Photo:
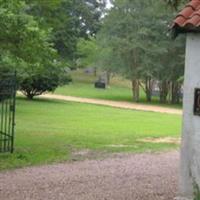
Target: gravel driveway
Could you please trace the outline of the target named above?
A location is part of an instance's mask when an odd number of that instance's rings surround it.
[[[69,163],[19,169],[13,171],[3,172],[0,173],[0,200],[171,200],[176,196],[179,153],[177,152],[167,152],[169,153],[151,154],[120,154],[112,158],[101,160],[88,160]]]

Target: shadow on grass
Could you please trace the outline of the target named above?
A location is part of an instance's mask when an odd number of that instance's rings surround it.
[[[34,99],[30,100],[23,96],[17,96],[17,100],[23,101],[25,102],[36,103],[40,103],[55,104],[64,104],[68,103],[66,104],[70,104],[72,103],[67,101],[61,100],[51,99],[36,97]]]

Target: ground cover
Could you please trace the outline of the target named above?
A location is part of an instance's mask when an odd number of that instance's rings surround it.
[[[78,152],[86,150],[97,152],[105,152],[109,153],[116,152],[143,152],[167,150],[177,148],[178,144],[169,142],[161,143],[149,141],[149,138],[163,138],[168,137],[175,138],[179,138],[181,123],[181,117],[177,115],[164,114],[151,112],[145,112],[119,109],[110,107],[85,104],[51,100],[45,100],[37,99],[33,101],[29,101],[19,97],[17,100],[16,125],[16,131],[15,152],[13,155],[7,154],[0,154],[0,170],[4,169],[20,167],[24,166],[64,161],[72,159],[72,152]]]
[[[98,75],[96,78],[93,74],[88,74],[84,73],[84,70],[78,70],[76,71],[72,71],[71,75],[73,80],[73,82],[68,85],[60,87],[55,91],[55,94],[59,94],[63,95],[81,97],[90,98],[101,99],[119,101],[125,101],[132,102],[132,95],[131,90],[130,81],[121,77],[116,76],[111,79],[111,83],[109,87],[106,90],[102,89],[98,89],[94,88],[94,82],[98,79]],[[143,90],[141,88],[141,94],[140,103],[150,104],[153,105],[158,105],[166,107],[179,108],[181,109],[181,104],[176,105],[166,104],[161,104],[159,103],[159,99],[158,97],[154,97],[152,98],[152,102],[146,102],[145,94]]]

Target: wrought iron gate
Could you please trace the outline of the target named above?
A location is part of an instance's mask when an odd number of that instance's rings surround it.
[[[14,136],[15,116],[15,109],[16,89],[16,73],[0,73],[0,153],[5,152],[10,152],[12,153],[14,149]]]

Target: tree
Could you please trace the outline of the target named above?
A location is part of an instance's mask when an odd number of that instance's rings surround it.
[[[168,30],[168,24],[171,20],[173,14],[167,10],[165,4],[154,0],[142,1],[136,0],[132,1],[128,0],[123,1],[121,0],[116,0],[113,5],[113,7],[106,17],[105,17],[103,26],[98,38],[101,44],[102,50],[98,52],[107,52],[105,53],[100,53],[100,60],[104,62],[106,67],[108,66],[114,71],[123,75],[127,78],[131,80],[133,96],[133,101],[139,101],[140,86],[145,91],[147,100],[151,102],[153,85],[154,81],[159,81],[160,93],[160,101],[166,104],[170,91],[171,93],[170,85],[177,85],[177,80],[183,75],[183,66],[181,60],[181,55],[183,57],[184,45],[179,42],[174,45]],[[169,58],[173,55],[176,55],[173,60]],[[178,88],[173,94],[178,93]]]
[[[42,91],[52,91],[57,85],[61,84],[60,79],[52,79],[51,73],[57,76],[63,77],[67,74],[63,74],[63,69],[60,67],[58,67],[57,54],[56,50],[53,48],[53,44],[49,42],[49,31],[40,28],[40,27],[36,20],[30,15],[26,13],[27,5],[23,1],[19,0],[14,1],[0,0],[0,26],[1,30],[0,37],[1,44],[0,49],[0,68],[5,69],[13,70],[17,70],[18,77],[19,83],[20,88],[23,92],[33,86],[31,81],[26,81],[32,77],[34,77],[34,80],[40,80],[37,85],[44,82],[48,79],[50,85],[52,80],[52,86],[44,88],[44,86]],[[40,93],[34,92],[30,92],[25,92],[28,98],[31,98],[31,95]],[[38,87],[33,89],[37,92]]]
[[[140,70],[144,62],[149,62],[143,58],[149,48],[150,40],[146,35],[150,33],[149,27],[152,19],[153,7],[153,1],[142,1],[136,0],[132,1],[128,0],[124,1],[118,0],[114,2],[113,7],[109,13],[106,17],[104,21],[104,25],[101,32],[102,41],[104,41],[104,46],[108,49],[110,54],[109,56],[113,63],[113,69],[117,72],[122,74],[131,80],[133,96],[133,101],[139,101]],[[106,61],[110,62],[107,55]]]
[[[96,40],[94,37],[91,37],[91,38],[87,40],[83,38],[80,38],[77,44],[77,53],[78,61],[77,59],[78,65],[78,67],[85,67],[94,66],[94,62],[96,61],[96,57],[98,53],[98,48]]]
[[[178,10],[178,7],[181,5],[187,3],[185,2],[189,2],[189,0],[165,0],[166,3],[172,8],[176,10]]]
[[[42,27],[52,28],[51,40],[54,44],[54,46],[57,50],[62,59],[67,61],[72,64],[76,59],[76,50],[77,43],[80,37],[85,39],[89,39],[90,37],[95,35],[99,30],[101,26],[101,18],[105,8],[105,0],[57,0],[51,5],[46,4],[42,1],[36,0],[38,1],[29,1],[29,7],[28,12],[35,16],[35,17]]]

